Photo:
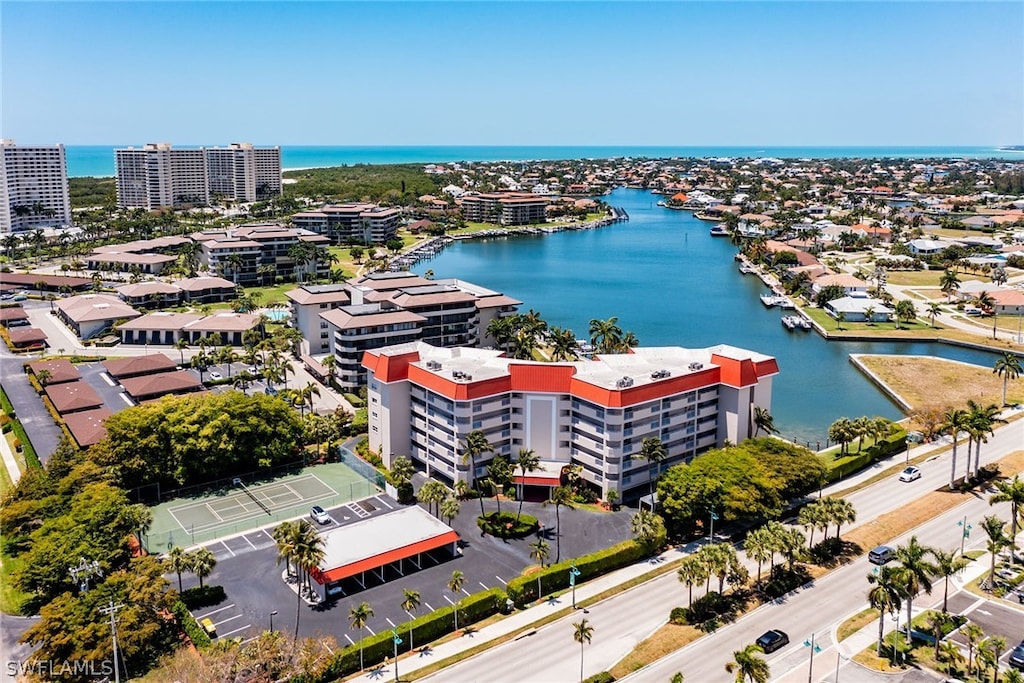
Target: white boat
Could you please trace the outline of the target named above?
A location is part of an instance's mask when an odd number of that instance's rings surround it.
[[[781,318],[782,324],[790,331],[797,329],[804,330],[810,330],[812,326],[809,320],[800,315],[786,315]]]
[[[770,308],[778,305],[778,297],[773,294],[763,294],[759,296],[763,305]]]
[[[752,274],[757,272],[755,267],[744,261],[740,263],[739,268],[739,272],[746,274]]]
[[[711,236],[729,236],[729,231],[725,226],[721,225],[717,225],[713,227],[709,231]]]
[[[780,308],[787,309],[795,309],[795,305],[787,296],[777,295],[776,298],[776,303]]]

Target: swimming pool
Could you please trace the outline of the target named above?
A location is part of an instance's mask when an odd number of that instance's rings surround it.
[[[265,315],[273,322],[279,323],[287,321],[291,316],[290,312],[282,309],[269,309],[265,311]]]

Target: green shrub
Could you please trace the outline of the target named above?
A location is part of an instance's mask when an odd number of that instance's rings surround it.
[[[194,617],[184,603],[179,600],[173,604],[173,612],[179,624],[191,640],[196,647],[201,649],[210,646],[211,642],[210,636]]]
[[[344,393],[343,396],[354,408],[360,408],[365,406],[365,402],[361,398],[356,395],[352,393]]]
[[[670,613],[670,623],[677,625],[683,625],[687,624],[687,609],[682,607],[674,607]]]
[[[609,672],[605,671],[593,675],[585,679],[583,683],[614,683],[615,679]]]
[[[180,594],[180,600],[190,610],[198,609],[218,604],[226,599],[226,594],[224,588],[218,585],[205,585],[201,587],[196,586],[185,590]]]
[[[581,583],[591,578],[631,564],[647,555],[643,546],[633,540],[628,540],[615,546],[571,560],[567,560],[544,568],[528,576],[520,576],[509,581],[506,589],[509,597],[520,608],[552,592],[569,586],[568,572],[574,563],[580,573],[576,580]],[[541,587],[541,594],[537,595],[538,575]]]
[[[539,522],[537,518],[526,514],[520,516],[517,522],[515,513],[505,512],[500,513],[494,512],[477,517],[477,525],[483,532],[502,538],[522,538],[537,531],[539,527]]]

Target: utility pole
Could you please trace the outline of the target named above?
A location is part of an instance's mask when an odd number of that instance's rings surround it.
[[[89,587],[89,582],[94,576],[98,577],[103,575],[102,570],[97,560],[88,561],[82,556],[78,565],[69,568],[72,580],[79,584],[80,592],[85,593]]]
[[[123,608],[124,604],[119,604],[115,605],[111,599],[107,607],[99,608],[102,613],[110,615],[110,623],[112,639],[114,672],[115,678],[115,683],[120,683],[119,672],[118,653],[115,616],[116,612]]]

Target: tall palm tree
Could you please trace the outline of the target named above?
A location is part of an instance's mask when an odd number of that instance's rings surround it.
[[[960,287],[960,281],[955,271],[950,269],[946,269],[940,279],[940,289],[947,297],[947,304],[951,300],[953,293],[957,291]]]
[[[764,431],[769,435],[780,432],[774,424],[774,418],[767,409],[759,406],[754,406],[754,416],[753,421],[755,426],[755,430],[753,436],[756,438],[760,431]]]
[[[973,668],[975,651],[978,645],[984,639],[984,632],[981,627],[974,623],[969,623],[961,629],[961,633],[965,636],[968,645],[967,668],[968,676]]]
[[[1011,532],[1009,538],[1011,546],[1011,563],[1016,562],[1016,541],[1018,526],[1024,514],[1024,483],[1018,474],[1011,480],[999,480],[995,485],[997,492],[988,498],[990,505],[1002,502],[1009,502],[1011,506],[1010,517]]]
[[[450,525],[453,519],[458,516],[461,506],[458,499],[453,496],[448,496],[445,500],[441,502],[439,510],[442,517],[445,517]]]
[[[295,550],[298,534],[298,524],[294,521],[286,521],[276,526],[271,534],[277,548],[277,565],[283,560],[286,565],[286,572],[290,574],[291,568],[291,563],[296,554]]]
[[[537,560],[542,570],[549,555],[549,544],[543,539],[538,539],[537,541],[529,544],[530,550],[530,558]],[[541,600],[542,596],[541,578],[542,572],[537,572],[537,598]]]
[[[305,572],[307,582],[311,571],[319,566],[324,558],[324,539],[316,531],[309,522],[303,519],[297,522],[293,559],[296,565],[297,571]],[[298,634],[302,592],[301,579],[297,593],[296,614],[295,628],[293,638],[297,640]]]
[[[1005,524],[1003,520],[995,515],[989,515],[983,518],[981,526],[987,537],[986,548],[991,557],[990,570],[987,581],[989,591],[994,587],[994,579],[995,573],[996,557],[1001,550],[1011,543],[1004,532]]]
[[[968,565],[968,558],[958,555],[956,551],[947,551],[937,548],[931,548],[930,553],[935,562],[934,563],[936,570],[935,574],[937,578],[942,578],[944,582],[943,602],[942,613],[948,612],[948,589],[950,577],[956,574]]]
[[[617,325],[618,317],[612,317],[607,320],[592,319],[589,324],[589,330],[591,343],[596,352],[609,354],[614,353],[622,347],[622,329]]]
[[[512,467],[502,455],[496,455],[487,469],[488,476],[487,480],[491,488],[494,495],[497,509],[499,519],[501,515],[500,502],[500,495],[504,487],[508,484],[512,477]]]
[[[561,536],[560,519],[560,508],[564,506],[570,509],[575,509],[573,503],[573,495],[571,489],[565,485],[553,488],[550,497],[543,505],[554,505],[556,510],[556,563],[560,561],[560,540]]]
[[[912,536],[906,545],[897,547],[895,557],[899,565],[897,569],[897,581],[903,590],[902,597],[906,600],[907,612],[907,642],[911,642],[911,632],[912,606],[914,597],[923,589],[927,594],[931,594],[932,586],[931,578],[936,574],[936,566],[925,558],[930,552],[930,548],[919,543],[917,536]]]
[[[1020,364],[1020,360],[1016,354],[1008,352],[1004,352],[1003,356],[996,361],[993,372],[1003,379],[1002,391],[1002,406],[1006,406],[1007,384],[1009,380],[1013,380],[1020,376],[1024,370]]]
[[[953,440],[951,472],[949,486],[951,490],[955,486],[958,442],[960,433],[964,431],[968,424],[968,416],[967,412],[961,409],[949,409],[944,416],[944,421],[939,430],[944,433],[949,432]]]
[[[736,674],[735,683],[742,683],[748,681],[752,683],[767,683],[770,676],[770,669],[768,663],[758,654],[764,651],[755,644],[749,644],[741,650],[733,651],[733,660],[724,666],[727,672]]]
[[[652,468],[657,470],[658,474],[660,474],[661,465],[668,456],[667,451],[662,441],[657,437],[649,437],[643,439],[641,449],[636,456],[648,462],[648,470],[650,489],[650,493],[653,505],[654,499],[654,483],[657,476],[651,473]]]
[[[824,500],[825,512],[825,516],[828,521],[836,525],[836,538],[839,538],[842,524],[850,524],[856,521],[856,509],[850,501],[840,498],[826,498]]]
[[[771,540],[768,532],[765,527],[760,527],[748,533],[744,541],[744,551],[749,558],[757,562],[757,576],[756,583],[760,585],[761,579],[761,573],[763,562],[768,560],[771,554]]]
[[[217,560],[213,553],[207,548],[201,548],[190,553],[190,565],[193,572],[199,579],[200,588],[202,588],[204,579],[210,575],[217,564]]]
[[[631,519],[631,531],[641,544],[651,550],[657,550],[655,543],[660,539],[664,538],[665,530],[665,526],[663,521],[660,516],[650,510],[640,509]]]
[[[349,621],[352,629],[357,630],[365,628],[368,622],[374,615],[374,611],[370,605],[365,601],[357,606],[350,609],[349,616]],[[360,638],[360,670],[364,670],[363,651],[363,640]]]
[[[1007,644],[1006,638],[999,636],[990,636],[981,643],[978,650],[979,656],[985,663],[989,667],[993,668],[993,674],[992,683],[998,683],[999,675],[999,657],[1005,651]]]
[[[469,478],[470,485],[475,487],[476,481],[476,459],[481,455],[488,452],[493,452],[493,447],[489,442],[484,432],[480,430],[473,430],[467,434],[461,448],[462,454],[463,462],[468,462],[470,467]],[[481,516],[484,516],[483,499],[480,495]]]
[[[415,618],[412,614],[417,611],[421,603],[420,593],[418,591],[409,589],[403,589],[403,599],[399,607],[410,614],[411,619],[409,632],[410,644],[410,651],[414,649],[413,632],[412,622]]]
[[[594,630],[587,619],[583,619],[579,622],[573,622],[574,632],[573,637],[575,641],[579,643],[581,647],[580,674],[580,681],[583,683],[584,679],[584,646],[592,641],[593,634]]]
[[[180,359],[181,365],[184,365],[183,350],[189,348],[188,342],[186,338],[182,337],[177,340],[174,345],[177,350],[178,348],[180,355]]]
[[[996,339],[997,325],[997,314],[995,308],[996,303],[994,298],[987,292],[981,290],[976,296],[973,302],[980,309],[991,314],[993,318],[993,339]]]
[[[809,537],[808,546],[813,547],[814,532],[818,529],[825,528],[827,534],[827,528],[830,521],[826,515],[827,511],[823,500],[809,503],[799,510],[797,520],[797,524],[809,531]]]
[[[191,556],[182,548],[175,545],[168,554],[167,559],[167,565],[170,570],[176,572],[179,584],[179,593],[183,592],[182,581],[182,573],[191,570]]]
[[[980,452],[982,443],[987,443],[986,435],[992,435],[995,423],[1003,423],[1007,421],[999,417],[1000,409],[994,404],[983,406],[969,399],[967,403],[968,409],[968,423],[967,430],[975,442],[975,458],[973,474],[976,479],[980,472]]]
[[[460,601],[459,594],[466,580],[464,573],[459,570],[454,570],[447,584],[447,588],[452,592],[456,599],[454,606],[454,616],[455,630],[458,631],[458,606]]]
[[[935,329],[935,320],[937,316],[941,311],[941,304],[937,302],[930,302],[926,304],[927,312],[931,322],[931,327]]]
[[[574,361],[578,359],[579,348],[576,342],[575,335],[571,329],[564,329],[557,327],[552,327],[547,334],[548,341],[551,346],[551,358],[555,361]]]
[[[540,468],[540,458],[532,449],[524,448],[520,448],[516,461],[516,465],[520,471],[521,477],[525,480],[526,476]],[[518,524],[521,515],[523,504],[525,483],[521,483],[519,489],[518,495],[519,499],[519,507],[516,518],[516,524]]]
[[[883,566],[877,575],[871,573],[867,577],[868,581],[873,585],[868,594],[868,600],[871,607],[880,611],[877,647],[877,656],[882,657],[884,621],[886,614],[892,614],[900,610],[902,590],[899,583],[898,569],[894,567]]]
[[[694,584],[703,582],[710,578],[710,572],[707,565],[702,561],[704,560],[696,555],[691,555],[683,560],[677,571],[677,577],[680,582],[685,584],[688,588],[688,606],[692,606],[692,589]]]

